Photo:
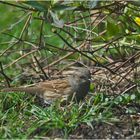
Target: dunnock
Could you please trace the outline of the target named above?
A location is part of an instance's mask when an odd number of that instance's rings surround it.
[[[84,98],[88,92],[90,87],[90,80],[91,76],[89,70],[85,68],[76,68],[71,75],[64,79],[56,79],[54,80],[41,82],[36,84],[35,86],[31,87],[24,87],[6,88],[1,91],[6,92],[11,92],[16,91],[30,93],[38,96],[42,98],[45,102],[50,103],[53,101],[58,99],[64,101],[72,100],[73,99],[77,101],[78,102]]]

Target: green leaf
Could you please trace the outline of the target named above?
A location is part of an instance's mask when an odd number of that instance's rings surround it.
[[[107,22],[107,34],[108,34],[110,38],[111,35],[111,37],[116,35],[116,33],[117,35],[119,31],[119,27],[117,26],[115,21],[110,18]]]
[[[46,8],[42,5],[39,3],[35,1],[26,1],[25,3],[40,11],[43,12],[47,10],[47,6]]]
[[[58,5],[52,8],[55,10],[68,10],[66,11],[70,10],[73,10],[77,8],[77,7],[68,6],[62,5]]]
[[[95,88],[95,85],[94,84],[90,84],[90,91],[93,92]]]

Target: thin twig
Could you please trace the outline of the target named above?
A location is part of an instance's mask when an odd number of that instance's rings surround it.
[[[136,87],[137,87],[136,83],[135,85],[133,85],[124,91],[120,94],[118,95],[122,95],[126,93]]]
[[[49,79],[49,75],[48,77],[47,75],[43,69],[41,65],[36,57],[37,56],[33,56],[37,64],[41,71],[44,75],[47,81]],[[43,78],[43,80],[44,80],[44,79]]]
[[[122,78],[112,87],[114,88],[121,83],[122,80],[124,79],[128,81],[126,77],[126,75],[127,77],[134,68],[132,66],[131,69],[123,76],[119,76]]]
[[[0,61],[0,66],[1,72],[0,70],[1,73],[4,77],[6,81],[8,87],[10,87],[10,82],[12,81],[4,72],[3,67],[1,62]]]
[[[42,35],[44,23],[44,20],[42,20],[40,31],[39,43],[39,47],[43,46],[42,45]]]
[[[44,69],[46,69],[58,63],[68,57],[74,54],[75,53],[77,52],[74,51],[72,52],[71,52],[62,57],[55,61],[43,68]],[[77,48],[79,49],[83,47],[85,43],[83,43]]]
[[[19,5],[13,4],[8,2],[2,1],[0,1],[0,3],[12,6],[26,10],[34,11],[38,11],[36,9],[24,7]]]
[[[105,68],[111,72],[111,73],[115,74],[115,72],[109,68],[96,61],[92,58],[87,55],[74,47],[65,40],[59,33],[55,32],[53,33],[57,34],[66,44],[76,52],[77,52],[84,56],[90,60],[91,60],[96,63],[97,63],[101,66]]]
[[[117,71],[126,64],[128,63],[126,62],[128,62],[134,58],[138,57],[139,55],[140,57],[140,51],[137,52],[137,53],[132,56],[119,66],[115,71],[116,72]]]
[[[38,51],[38,49],[36,49],[34,50],[29,52],[23,55],[14,61],[4,68],[5,69],[11,66],[16,63],[20,60],[24,58],[29,55]]]
[[[3,55],[9,50],[21,41],[22,41],[22,37],[25,30],[27,26],[28,25],[32,15],[32,13],[30,13],[28,18],[24,26],[23,27],[19,37],[20,38],[14,37],[18,40],[16,42],[4,50],[0,55],[0,57]],[[7,34],[8,33],[3,33],[3,34]],[[10,34],[8,34],[8,35],[9,35]]]

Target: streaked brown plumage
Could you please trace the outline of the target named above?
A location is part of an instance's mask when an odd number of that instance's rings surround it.
[[[90,84],[90,71],[85,68],[77,68],[74,72],[73,74],[68,77],[64,79],[60,79],[48,81],[38,83],[33,87],[20,87],[10,88],[6,88],[1,91],[6,92],[11,92],[15,91],[22,92],[30,93],[38,96],[44,99],[45,101],[50,103],[51,102],[57,99],[63,100],[67,100],[73,98],[74,95],[76,97],[74,98],[78,101],[82,100],[85,97],[89,90]]]

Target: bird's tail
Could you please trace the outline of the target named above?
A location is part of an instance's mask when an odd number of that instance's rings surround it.
[[[5,88],[0,91],[3,92],[24,92],[32,94],[41,94],[41,89],[38,87],[16,87],[14,88]]]

